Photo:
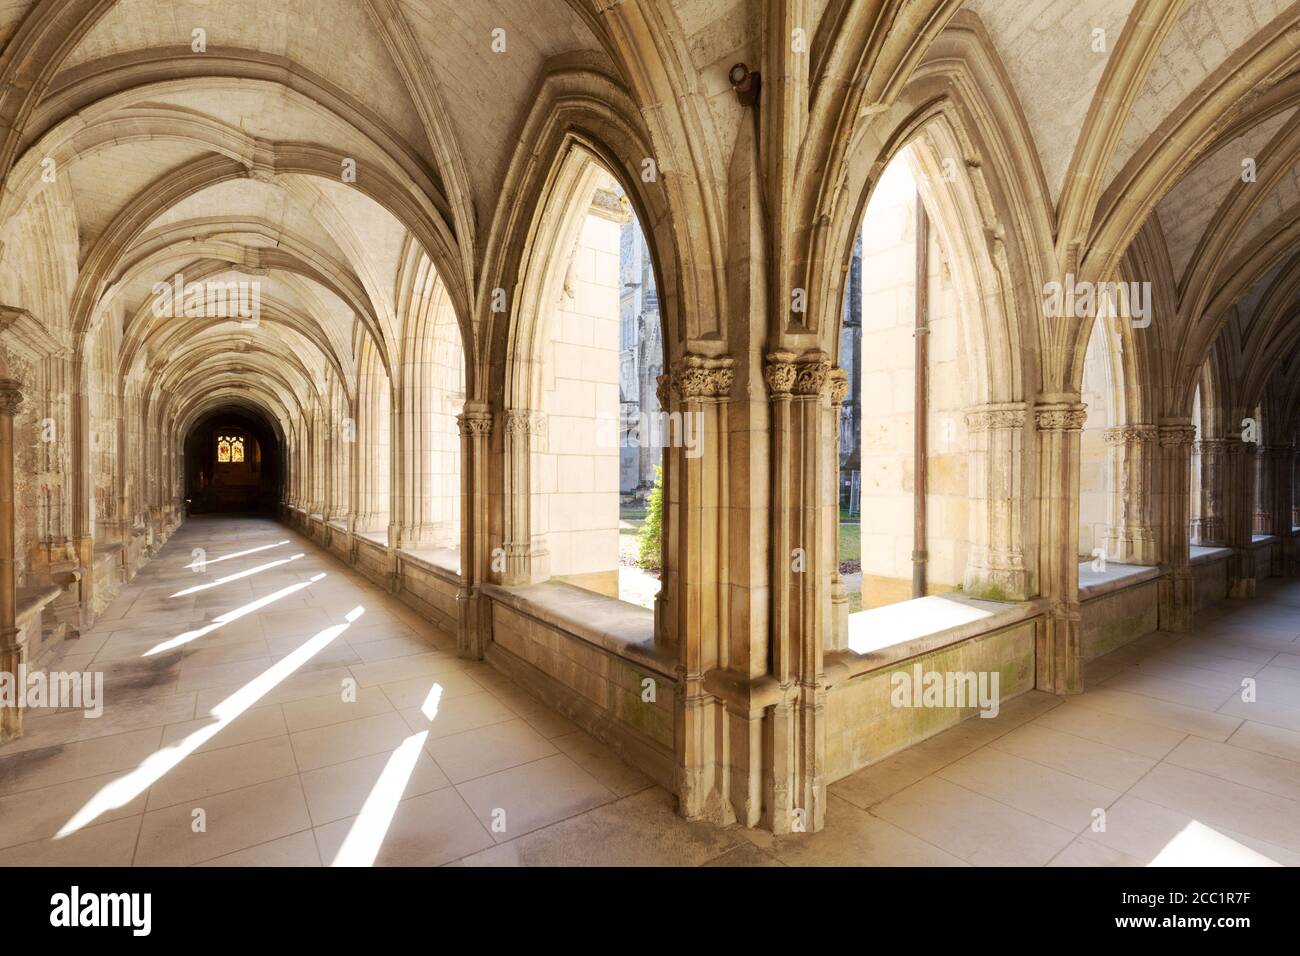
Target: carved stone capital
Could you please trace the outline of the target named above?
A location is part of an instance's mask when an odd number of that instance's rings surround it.
[[[1080,403],[1052,403],[1034,406],[1036,429],[1043,431],[1080,431],[1086,420],[1086,406]]]
[[[16,414],[23,402],[22,385],[19,381],[11,379],[0,379],[0,414],[12,416]]]
[[[831,365],[825,353],[818,351],[805,352],[795,363],[796,375],[792,393],[797,397],[812,398],[820,398],[825,391],[831,369]]]
[[[1018,429],[1023,427],[1027,417],[1027,407],[1022,403],[997,403],[973,407],[966,412],[966,425],[969,432]]]
[[[656,397],[660,408],[666,410],[668,407],[670,390],[669,379],[669,375],[665,374],[661,374],[656,377]]]
[[[1107,444],[1116,445],[1134,443],[1147,443],[1156,442],[1158,433],[1156,426],[1148,424],[1129,424],[1106,429],[1104,433],[1104,439]]]
[[[507,436],[526,436],[538,438],[546,435],[547,417],[543,412],[527,409],[513,409],[507,411],[505,423]]]
[[[766,357],[763,371],[764,379],[770,393],[773,397],[787,395],[792,392],[795,379],[795,369],[794,365],[795,353],[781,352],[769,353]]]
[[[772,397],[820,398],[824,394],[831,372],[831,365],[825,353],[819,350],[809,350],[798,356],[794,353],[782,351],[768,354],[765,361],[764,378]]]
[[[694,354],[687,354],[677,361],[670,370],[668,377],[670,388],[683,401],[694,401],[708,399],[727,399],[735,377],[734,360],[730,356],[710,357]]]
[[[1159,426],[1159,441],[1162,446],[1193,445],[1196,441],[1196,435],[1197,431],[1195,425],[1179,423],[1181,424],[1166,424]]]
[[[829,375],[830,389],[830,397],[832,404],[838,406],[842,404],[848,392],[849,386],[846,369],[836,367],[831,370]]]
[[[460,434],[465,437],[486,437],[491,434],[492,418],[490,413],[481,411],[471,412],[460,413],[457,418]]]

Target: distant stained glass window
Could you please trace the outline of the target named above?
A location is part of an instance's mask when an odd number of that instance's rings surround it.
[[[245,459],[244,438],[231,436],[217,436],[217,463],[242,463]]]

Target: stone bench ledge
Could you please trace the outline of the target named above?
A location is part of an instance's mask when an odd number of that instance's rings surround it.
[[[1214,546],[1190,546],[1190,564],[1195,565],[1204,564],[1226,559],[1231,557],[1233,553],[1233,548]]]
[[[1079,602],[1097,598],[1115,591],[1147,582],[1160,576],[1161,570],[1157,567],[1125,564],[1108,562],[1105,571],[1100,572],[1092,571],[1091,562],[1079,562]]]
[[[402,561],[423,569],[459,584],[461,577],[461,560],[459,548],[421,548],[419,549],[398,549],[398,554]]]
[[[16,615],[16,624],[21,629],[27,626],[34,617],[48,604],[58,598],[63,591],[63,587],[57,584],[50,584],[19,588],[16,593],[17,602]]]
[[[941,595],[933,595],[854,613],[849,616],[849,650],[827,653],[825,670],[830,684],[877,670],[1034,618],[1043,612],[1047,602],[1038,599],[1022,602],[997,602],[972,598],[959,592],[951,592]]]
[[[482,586],[483,593],[495,601],[573,635],[614,655],[631,661],[672,681],[677,659],[675,648],[654,643],[654,611],[560,582],[547,582],[511,588],[490,583]]]

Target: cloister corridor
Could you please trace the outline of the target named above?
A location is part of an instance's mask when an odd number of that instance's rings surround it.
[[[157,892],[160,936],[193,900],[282,883],[286,909],[428,891],[404,866],[584,867],[563,877],[500,872],[575,900],[617,893],[591,866],[916,867],[870,885],[876,910],[932,920],[936,897],[1000,913],[1012,897],[1022,935],[1056,939],[1082,909],[1095,922],[1130,917],[1167,866],[1253,866],[1241,894],[1300,866],[1300,0],[14,0],[0,4],[0,871],[37,903],[12,908],[75,929],[73,893]],[[1156,901],[1169,919],[1261,919],[1272,900]],[[795,895],[830,906],[841,897],[806,869]],[[982,882],[936,870],[1002,866]],[[1022,892],[1000,882],[1016,867],[1034,868]],[[296,882],[267,869],[319,867]],[[772,915],[806,932],[805,912]],[[720,927],[719,905],[693,908]]]
[[[1184,635],[1156,632],[1089,665],[1094,687],[1068,700],[1034,691],[1007,704],[995,718],[972,720],[833,784],[824,831],[775,837],[762,831],[689,822],[672,812],[672,796],[490,666],[457,658],[454,640],[299,535],[268,519],[216,517],[191,519],[115,600],[62,666],[102,670],[115,709],[97,721],[64,711],[31,716],[24,736],[0,753],[0,865],[711,865],[1293,865],[1300,861],[1300,580],[1264,585],[1256,602],[1205,609]],[[1248,706],[1237,700],[1243,677],[1255,678],[1260,700]],[[190,829],[196,806],[207,812],[206,833]],[[1096,809],[1107,812],[1105,832],[1091,831]],[[358,690],[346,703],[341,689],[350,677]],[[193,567],[196,547],[206,552],[206,569]],[[505,827],[493,832],[493,813],[502,811]]]

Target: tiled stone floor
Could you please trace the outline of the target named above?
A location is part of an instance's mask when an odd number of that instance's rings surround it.
[[[1300,851],[1300,579],[1262,584],[1259,599],[1206,610],[1190,635],[1154,634],[1090,666],[1088,693],[1065,701],[1035,692],[1005,704],[997,719],[976,719],[832,785],[825,831],[788,837],[688,822],[674,816],[668,795],[489,667],[456,658],[452,639],[294,533],[266,519],[191,519],[123,592],[57,669],[104,671],[107,703],[103,717],[29,710],[25,737],[0,748],[0,865],[277,865],[410,864],[859,865],[1297,863]],[[1246,677],[1255,680],[1256,701],[1240,700]],[[190,569],[196,547],[207,552],[205,570]],[[355,701],[343,702],[344,683],[356,682]]]

